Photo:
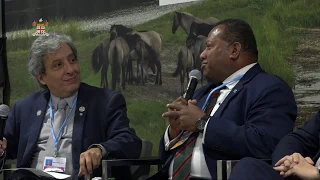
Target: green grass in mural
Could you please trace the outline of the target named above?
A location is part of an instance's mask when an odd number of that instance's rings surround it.
[[[128,103],[128,115],[132,121],[131,120],[131,125],[136,131],[139,136],[152,142],[153,142],[154,146],[153,150],[153,154],[156,155],[158,151],[158,145],[161,138],[167,126],[166,120],[162,118],[161,119],[161,114],[165,111],[165,107],[164,109],[166,103],[162,102],[137,102],[135,101],[133,102],[129,100]]]
[[[292,86],[294,83],[294,74],[292,70],[286,62],[286,58],[293,53],[293,49],[297,46],[298,37],[294,32],[290,31],[291,27],[314,27],[320,25],[320,7],[320,1],[316,1],[298,0],[294,1],[286,0],[214,0],[207,0],[201,3],[181,9],[180,11],[185,11],[200,17],[214,16],[220,19],[229,18],[238,18],[246,20],[253,28],[257,39],[259,54],[259,61],[262,66],[267,72],[275,74],[281,77]],[[158,142],[161,137],[166,126],[166,121],[160,117],[167,102],[139,101],[134,100],[130,92],[123,92],[128,102],[128,114],[130,118],[132,127],[134,127],[138,135],[142,138],[147,139],[152,141],[154,145],[154,155],[156,154]],[[12,91],[11,100],[12,103],[39,89],[27,72],[28,51],[32,42],[36,37],[26,35],[26,37],[8,40],[8,61]],[[82,73],[82,77],[83,81],[91,85],[100,86],[100,73],[94,74],[91,68],[91,53],[102,38],[108,36],[107,32],[98,35],[80,30],[80,26],[78,20],[71,20],[67,22],[57,20],[49,22],[56,25],[50,26],[50,31],[64,32],[69,35],[74,39],[79,51],[79,61]],[[173,13],[169,13],[159,18],[133,28],[139,30],[146,29],[155,30],[161,34],[165,42],[184,44],[186,36],[180,27],[174,36],[171,31]]]

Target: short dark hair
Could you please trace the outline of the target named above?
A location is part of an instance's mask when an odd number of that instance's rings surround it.
[[[258,53],[256,41],[254,34],[252,30],[252,29],[248,23],[242,20],[238,19],[226,19],[221,21],[220,21],[213,27],[215,28],[219,25],[224,25],[225,27],[224,33],[221,37],[222,39],[231,44],[232,43],[238,42],[240,43],[242,47],[242,51],[249,52],[257,57],[258,57]]]

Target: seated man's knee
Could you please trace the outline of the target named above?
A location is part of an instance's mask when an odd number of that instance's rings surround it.
[[[239,165],[246,167],[254,166],[258,163],[260,163],[262,162],[258,159],[257,159],[250,157],[247,157],[243,158],[236,164]]]

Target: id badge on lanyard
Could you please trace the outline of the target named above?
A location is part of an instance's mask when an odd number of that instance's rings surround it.
[[[64,157],[47,157],[47,155],[44,159],[43,166],[43,170],[47,172],[65,172],[66,168],[66,158]]]

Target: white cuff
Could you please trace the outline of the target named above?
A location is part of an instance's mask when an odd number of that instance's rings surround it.
[[[211,117],[210,117],[206,123],[204,128],[203,133],[202,144],[204,144],[205,140],[205,138],[207,126],[209,122]]]
[[[88,149],[95,148],[97,147],[101,149],[102,153],[102,157],[105,157],[107,154],[107,152],[105,148],[100,144],[92,144],[91,147],[90,145]]]

